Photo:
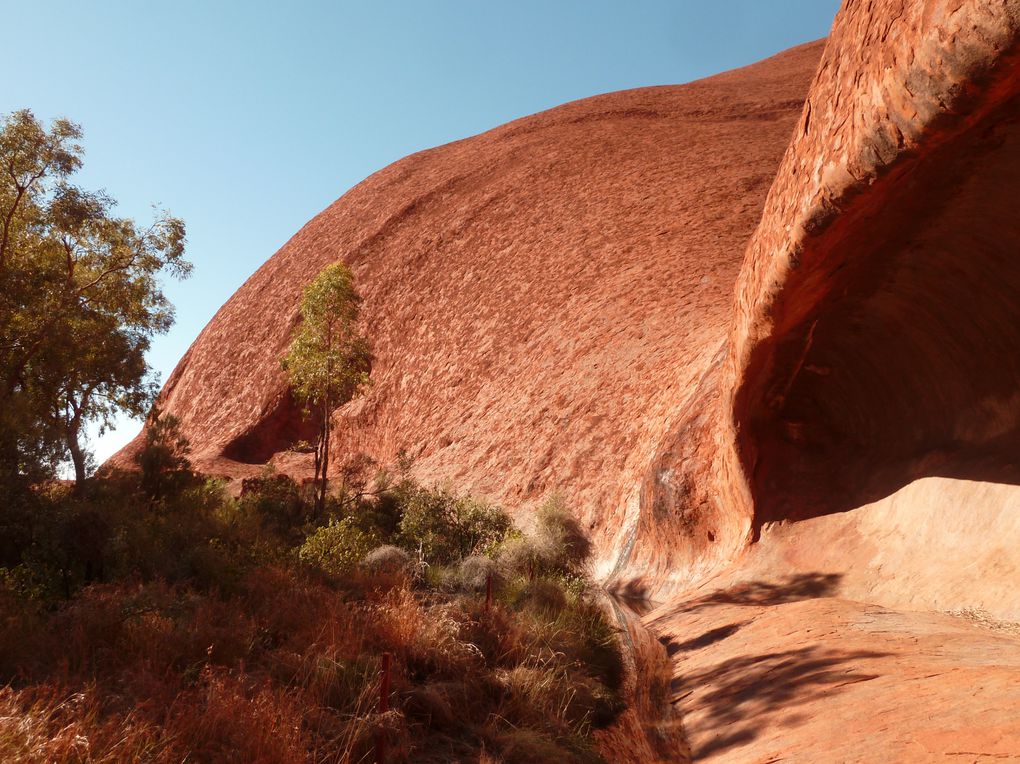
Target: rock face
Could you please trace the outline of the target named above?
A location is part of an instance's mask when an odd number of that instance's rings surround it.
[[[755,523],[810,517],[850,509],[890,494],[919,477],[935,475],[1012,484],[1020,474],[1008,456],[1020,438],[1020,357],[1020,269],[1011,262],[1020,236],[1015,200],[1020,174],[1018,35],[1020,5],[1005,2],[852,4],[839,18],[797,130],[779,171],[739,280],[731,358],[740,382],[732,408],[744,471],[750,478]]]
[[[338,412],[337,454],[365,453],[387,464],[406,448],[423,480],[444,480],[523,508],[560,488],[574,499],[601,545],[603,570],[612,568],[637,519],[642,481],[660,441],[726,336],[734,282],[743,253],[796,120],[823,45],[814,42],[753,66],[685,86],[652,88],[594,97],[511,123],[485,134],[408,157],[367,179],[311,221],[238,291],[207,326],[168,381],[162,396],[166,410],[180,417],[200,468],[238,476],[273,458],[287,469],[309,469],[284,452],[296,439],[307,438],[278,365],[294,329],[301,290],[324,266],[340,258],[351,266],[364,299],[364,321],[375,352],[372,392]]]
[[[730,518],[731,533],[753,542],[725,568],[649,617],[677,661],[676,685],[696,761],[928,761],[949,756],[967,761],[1015,757],[1020,749],[1017,575],[1020,571],[1020,483],[1016,459],[1020,421],[1020,289],[1018,192],[1020,188],[1020,3],[1016,2],[874,2],[843,5],[741,268],[725,360],[704,400],[693,458],[682,462],[708,514]]]
[[[307,225],[227,303],[193,346],[163,391],[166,408],[181,417],[202,468],[237,476],[270,459],[298,472],[304,465],[284,450],[305,434],[277,366],[293,328],[300,288],[337,257],[351,264],[365,297],[366,325],[377,354],[372,394],[339,412],[338,450],[391,462],[402,447],[414,455],[417,474],[490,495],[522,513],[557,488],[574,500],[597,541],[600,576],[629,595],[655,595],[663,604],[647,618],[676,662],[675,694],[698,760],[903,761],[1014,755],[1020,750],[1020,645],[1013,622],[1020,616],[1020,277],[1020,0],[846,0],[827,42],[804,45],[757,64],[684,86],[630,91],[579,101],[404,160],[366,180]]]
[[[736,431],[733,470],[746,478],[743,502],[754,533],[770,540],[756,548],[798,548],[804,564],[818,566],[826,559],[850,569],[854,595],[896,603],[948,609],[978,605],[1003,617],[1020,619],[1020,603],[1005,594],[1020,567],[1017,550],[1020,468],[1015,457],[1020,438],[1020,268],[1014,256],[1020,242],[1020,219],[1015,202],[1020,185],[1020,2],[850,4],[838,17],[799,125],[781,165],[738,281],[725,407]],[[806,532],[834,541],[822,554],[801,535]]]
[[[684,520],[681,530],[646,513],[641,526],[648,561],[635,571],[664,563],[658,548],[671,548],[673,558],[649,576],[654,585],[709,559],[728,559],[769,525],[828,516],[889,499],[904,527],[924,527],[928,513],[906,497],[933,494],[909,488],[923,477],[999,485],[991,502],[986,487],[974,490],[974,507],[960,506],[966,488],[946,493],[983,539],[1017,539],[1016,514],[1001,509],[1018,503],[1010,488],[1018,482],[1015,461],[1020,381],[1020,271],[1012,263],[1020,229],[1015,200],[1020,182],[1016,45],[1020,6],[1015,2],[848,2],[838,16],[789,148],[781,163],[738,279],[726,357],[710,368],[691,412],[677,419],[675,444],[664,451],[649,506],[662,505]],[[933,548],[888,543],[877,530],[875,545],[846,533],[839,545],[857,545],[856,551],[826,549],[858,564],[881,553],[887,568],[935,565],[975,586],[968,596],[979,596],[985,568],[929,559],[959,542],[951,531]],[[679,560],[673,537],[714,539],[713,547]],[[996,567],[1020,571],[1020,559],[1010,550]],[[1020,605],[999,601],[1015,617]]]

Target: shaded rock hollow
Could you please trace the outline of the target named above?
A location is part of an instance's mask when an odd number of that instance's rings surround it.
[[[847,3],[829,39],[690,85],[622,92],[576,102],[398,162],[365,181],[310,222],[223,307],[180,364],[164,390],[166,408],[181,417],[202,468],[236,476],[267,460],[302,469],[284,449],[303,434],[277,365],[294,324],[300,290],[323,266],[339,258],[351,264],[365,296],[366,327],[377,352],[372,393],[341,411],[337,448],[388,462],[405,447],[425,480],[445,480],[500,500],[522,512],[553,489],[575,501],[598,544],[600,576],[630,594],[652,594],[665,602],[647,618],[676,661],[675,692],[698,760],[928,761],[939,756],[1010,756],[1020,749],[1020,652],[1010,623],[1020,619],[1014,588],[1020,568],[1020,328],[1020,213],[1019,3],[1012,0]]]

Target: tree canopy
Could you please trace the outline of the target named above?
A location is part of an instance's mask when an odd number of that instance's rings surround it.
[[[300,307],[301,323],[282,364],[288,375],[293,394],[314,419],[319,429],[315,452],[315,469],[319,495],[318,506],[320,512],[325,500],[331,431],[331,415],[335,409],[355,396],[369,383],[370,353],[369,344],[358,328],[361,299],[355,288],[353,274],[345,264],[338,262],[327,267],[306,287]]]
[[[70,182],[82,165],[82,130],[66,118],[55,120],[48,129],[27,109],[7,115],[0,123],[0,480],[31,480],[50,475],[61,460],[71,458],[79,485],[86,477],[88,456],[83,446],[84,428],[90,421],[106,427],[116,413],[145,414],[157,390],[145,358],[152,336],[166,332],[174,321],[174,309],[163,293],[158,278],[164,273],[183,279],[192,267],[184,257],[185,223],[160,209],[146,228],[114,214],[115,202],[105,191],[90,192]]]

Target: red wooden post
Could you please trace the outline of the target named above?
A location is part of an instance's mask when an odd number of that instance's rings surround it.
[[[382,657],[380,695],[378,711],[381,715],[389,711],[389,703],[392,655],[388,652],[383,652]],[[385,729],[381,729],[377,732],[376,745],[376,764],[385,764],[387,738]]]
[[[489,612],[492,604],[493,586],[492,573],[487,574],[486,589],[485,612]]]

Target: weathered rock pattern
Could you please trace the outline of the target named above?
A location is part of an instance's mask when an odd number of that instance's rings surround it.
[[[1015,256],[1020,240],[1020,74],[1018,70],[1019,2],[877,2],[844,4],[834,26],[799,123],[774,182],[738,279],[729,344],[699,413],[700,436],[684,466],[704,516],[729,516],[733,547],[755,541],[714,577],[665,605],[650,620],[675,655],[677,692],[696,760],[905,761],[1011,759],[1020,753],[1016,580],[1020,567],[1020,483],[1017,479],[1020,275]],[[689,512],[692,504],[682,497],[676,508]]]
[[[1015,483],[1012,465],[992,463],[1017,440],[1019,363],[1012,352],[1020,346],[1020,274],[1009,261],[1020,237],[1015,197],[1020,170],[1018,35],[1020,8],[1015,2],[850,4],[838,18],[798,129],[777,175],[739,281],[730,357],[738,387],[733,407],[745,475],[750,479],[756,525],[776,519],[799,519],[860,506],[922,476],[936,474]]]
[[[613,565],[636,519],[641,482],[662,437],[704,366],[726,337],[734,279],[822,49],[814,42],[753,66],[683,86],[620,92],[572,103],[469,139],[408,157],[367,179],[310,222],[237,292],[204,330],[164,387],[165,408],[180,418],[199,467],[236,476],[272,458],[291,469],[303,466],[283,450],[304,434],[278,364],[292,334],[301,288],[326,265],[340,257],[352,267],[363,296],[366,326],[375,354],[372,392],[339,412],[337,453],[365,453],[389,464],[402,447],[415,457],[417,474],[502,499],[511,507],[526,506],[561,488],[570,494],[601,542],[604,568]]]
[[[688,411],[674,421],[676,436],[666,443],[647,482],[646,506],[669,510],[643,514],[634,570],[656,586],[694,572],[686,581],[702,578],[697,568],[730,559],[768,523],[803,520],[876,503],[924,476],[1016,485],[1015,446],[1018,420],[1020,272],[1008,263],[1020,237],[1020,217],[1016,213],[1018,174],[1016,2],[848,3],[838,16],[798,125],[772,187],[738,281],[729,342],[707,371]],[[980,526],[995,506],[979,498],[968,516]],[[1004,515],[1001,529],[1017,540],[1015,524]],[[1020,560],[1012,552],[1003,564],[1020,570]],[[975,566],[968,579],[979,583],[984,574]],[[885,555],[899,554],[877,540]]]
[[[390,461],[402,447],[415,456],[418,474],[493,496],[521,512],[556,488],[572,497],[596,538],[601,576],[630,595],[654,595],[664,603],[647,618],[676,662],[674,692],[698,760],[911,761],[1002,759],[1020,753],[1018,579],[1020,565],[1020,259],[1020,0],[845,0],[829,39],[690,85],[617,93],[573,103],[398,162],[365,181],[309,223],[227,303],[191,349],[163,391],[167,408],[181,417],[203,468],[236,475],[268,460],[300,472],[302,463],[284,449],[304,434],[278,368],[303,284],[337,257],[352,265],[365,297],[366,323],[377,353],[372,394],[340,411],[339,450]]]

